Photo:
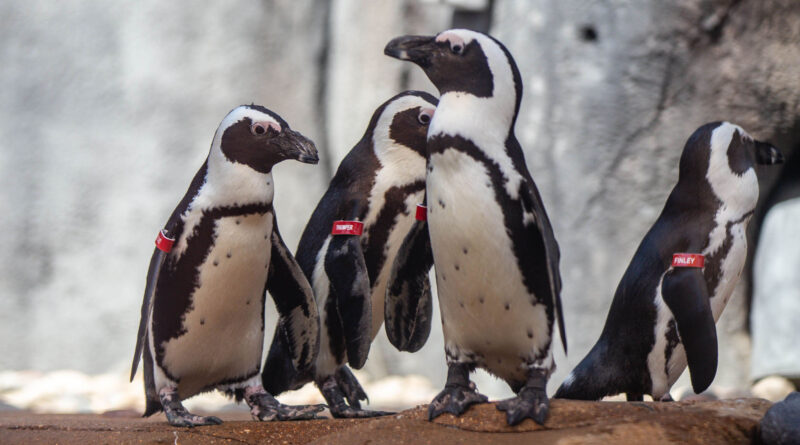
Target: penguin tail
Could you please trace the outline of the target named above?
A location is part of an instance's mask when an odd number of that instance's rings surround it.
[[[159,400],[154,400],[148,397],[146,400],[146,404],[145,411],[142,417],[147,417],[164,410]]]
[[[602,343],[598,342],[590,352],[570,373],[555,393],[554,398],[581,400],[599,400],[608,395],[616,394],[613,379],[614,372],[610,368],[614,366],[604,360]]]

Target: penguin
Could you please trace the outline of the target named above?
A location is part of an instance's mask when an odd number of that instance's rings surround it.
[[[546,420],[550,406],[544,386],[555,367],[552,351],[553,323],[558,319],[563,347],[567,347],[560,298],[559,248],[538,190],[527,168],[522,150],[515,136],[514,128],[522,96],[522,81],[513,56],[499,41],[485,34],[461,29],[443,31],[435,36],[405,36],[392,39],[385,48],[384,54],[419,65],[440,92],[440,99],[427,136],[429,158],[426,178],[427,226],[435,268],[448,371],[446,386],[429,405],[429,420],[447,412],[460,416],[471,404],[488,402],[469,379],[469,373],[478,366],[507,382],[517,396],[498,403],[497,408],[506,412],[507,422],[513,426],[528,417],[541,424]],[[402,288],[402,284],[390,283],[390,289]]]
[[[339,418],[371,417],[390,413],[361,409],[360,400],[368,400],[365,392],[346,364],[358,370],[365,364],[371,343],[383,324],[385,291],[390,270],[399,247],[415,219],[417,205],[423,201],[426,169],[426,136],[437,102],[431,94],[417,91],[405,91],[391,98],[376,109],[362,138],[344,158],[304,230],[297,249],[297,261],[305,275],[312,284],[321,321],[320,350],[312,372],[296,372],[286,351],[286,335],[277,330],[263,370],[263,384],[268,391],[275,394],[298,387],[313,380],[328,403],[332,416]],[[420,274],[427,278],[429,267]]]
[[[669,195],[661,213],[640,244],[617,288],[600,338],[586,356],[567,377],[555,394],[557,398],[599,400],[605,396],[626,393],[628,401],[641,401],[646,393],[656,400],[671,401],[669,390],[688,365],[693,389],[698,394],[707,389],[713,380],[717,369],[717,339],[715,326],[741,275],[747,255],[746,229],[760,196],[756,166],[783,163],[782,153],[770,144],[756,141],[742,128],[726,121],[704,124],[690,136],[680,157],[678,181]]]
[[[302,369],[311,366],[318,350],[319,320],[310,285],[281,238],[272,204],[274,189],[271,171],[274,165],[286,159],[295,159],[304,163],[317,164],[318,156],[313,142],[296,132],[277,114],[261,106],[243,105],[231,111],[223,120],[216,131],[208,156],[157,238],[156,247],[150,263],[131,373],[132,381],[143,355],[146,404],[145,417],[163,410],[170,425],[188,427],[222,423],[218,417],[193,415],[180,402],[199,393],[216,389],[247,403],[254,418],[260,420],[313,419],[322,406],[284,406],[263,389],[259,375],[264,335],[266,290],[273,296],[287,336],[287,347],[293,364]]]

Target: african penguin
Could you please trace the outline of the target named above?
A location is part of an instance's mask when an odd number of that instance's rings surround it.
[[[285,350],[285,336],[278,330],[266,361],[263,373],[265,389],[274,394],[298,387],[313,380],[324,396],[334,417],[365,417],[388,413],[362,410],[359,401],[368,399],[365,392],[345,363],[357,369],[364,365],[371,343],[384,321],[384,299],[388,275],[399,247],[415,219],[417,205],[422,202],[425,189],[426,135],[438,101],[428,93],[408,91],[392,97],[375,111],[364,135],[343,160],[324,195],[312,215],[302,235],[297,251],[297,261],[313,287],[321,322],[320,350],[313,372],[296,372]],[[422,273],[426,279],[431,262]],[[343,234],[338,226],[346,227]]]
[[[246,401],[254,418],[261,420],[311,419],[322,407],[282,405],[263,389],[259,375],[264,335],[264,308],[267,289],[274,299],[287,336],[287,349],[294,366],[304,369],[312,365],[318,349],[318,312],[313,300],[311,287],[281,238],[272,204],[274,191],[271,171],[274,165],[286,158],[316,165],[319,159],[313,143],[290,127],[280,116],[261,106],[250,105],[237,107],[226,116],[215,133],[209,155],[158,237],[149,268],[131,377],[135,375],[140,355],[144,356],[146,417],[163,409],[170,424],[187,427],[222,423],[218,418],[193,415],[184,408],[181,401],[199,393],[216,389]]]
[[[728,122],[708,123],[696,130],[687,141],[680,159],[678,182],[671,192],[661,213],[640,244],[618,286],[601,336],[589,353],[567,377],[556,393],[557,398],[597,400],[607,395],[626,393],[628,400],[641,400],[645,393],[657,400],[670,400],[670,388],[688,365],[694,391],[699,394],[708,387],[715,376],[717,365],[717,341],[715,325],[731,295],[743,269],[747,253],[746,229],[760,194],[755,164],[774,164],[782,162],[782,155],[775,147],[755,140],[741,128]]]
[[[447,385],[429,406],[429,419],[448,411],[458,416],[474,403],[486,402],[487,398],[477,392],[467,374],[476,367],[483,368],[507,382],[518,396],[498,403],[497,408],[506,412],[508,424],[516,424],[529,417],[542,424],[550,409],[544,386],[555,366],[551,347],[554,320],[558,316],[563,345],[566,350],[560,299],[559,249],[538,191],[525,163],[524,155],[514,133],[514,127],[521,100],[522,84],[520,75],[512,56],[500,42],[482,33],[459,29],[445,31],[434,37],[408,36],[395,38],[384,48],[387,55],[418,64],[442,94],[427,137],[429,158],[426,182],[428,229],[435,267],[448,367]]]

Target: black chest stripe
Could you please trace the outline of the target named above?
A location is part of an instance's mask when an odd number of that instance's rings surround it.
[[[264,214],[272,210],[271,204],[265,203],[237,206],[219,207],[204,211],[199,223],[195,226],[193,232],[187,236],[185,252],[178,258],[174,255],[170,255],[166,258],[157,284],[152,323],[157,363],[163,364],[164,351],[163,344],[170,339],[179,337],[186,332],[182,325],[186,314],[192,306],[192,295],[199,285],[200,266],[205,262],[214,244],[214,232],[216,221],[223,217],[238,216],[253,214]]]

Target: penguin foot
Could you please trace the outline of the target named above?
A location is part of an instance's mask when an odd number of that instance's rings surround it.
[[[170,425],[178,427],[191,427],[207,425],[218,425],[223,423],[221,419],[213,416],[203,416],[195,415],[187,411],[178,398],[177,389],[168,387],[164,387],[159,392],[159,397],[164,411]]]
[[[358,381],[352,373],[345,365],[338,369],[334,375],[326,377],[316,383],[329,405],[331,415],[335,418],[363,418],[384,416],[393,414],[392,412],[380,411],[373,411],[361,409],[360,401],[365,399],[368,403],[368,398],[366,394]]]
[[[519,424],[526,418],[531,418],[538,424],[543,425],[549,414],[549,401],[544,390],[536,388],[526,387],[515,397],[498,402],[497,407],[498,410],[506,412],[507,418],[507,423],[512,426]]]
[[[250,408],[251,414],[255,420],[264,421],[281,420],[279,421],[296,420],[307,420],[319,418],[315,415],[324,409],[325,405],[285,405],[279,402],[262,387],[258,386],[256,387],[249,387],[245,389],[245,400]]]
[[[347,366],[343,366],[338,369],[334,375],[334,379],[346,399],[349,406],[356,409],[360,409],[360,400],[366,400],[369,404],[369,400],[363,388]]]
[[[549,400],[546,393],[547,373],[540,370],[533,369],[530,372],[527,382],[515,397],[501,401],[496,406],[498,410],[506,412],[507,418],[507,423],[512,426],[517,425],[525,419],[530,418],[540,425],[543,425],[549,414]]]
[[[485,403],[489,401],[485,395],[478,393],[473,382],[469,382],[469,385],[447,384],[443,390],[433,399],[429,406],[428,413],[429,420],[432,420],[444,413],[449,413],[458,416],[465,412],[471,405],[478,403]]]

